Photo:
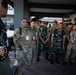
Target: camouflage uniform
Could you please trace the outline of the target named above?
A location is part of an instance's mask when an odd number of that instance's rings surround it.
[[[41,55],[41,50],[45,50],[45,59],[49,60],[48,59],[48,48],[49,44],[48,46],[48,40],[46,44],[43,44],[43,43],[39,37],[39,42],[37,43],[39,43],[38,47],[37,60],[38,61],[39,61],[40,53]],[[45,42],[48,37],[49,33],[47,27],[46,28],[42,27],[40,27],[39,32],[39,36],[40,34],[42,38]]]
[[[71,42],[69,42],[67,49],[65,60],[67,63],[69,60],[70,53],[71,55],[70,62],[74,62],[74,60],[76,52],[76,32],[71,31],[70,36],[71,37],[67,36],[67,38],[69,38]],[[71,52],[72,52],[72,53],[71,54]]]
[[[41,27],[37,27],[36,29],[37,35],[36,33],[37,37],[36,39],[37,39],[36,43],[37,55],[38,55],[39,43],[39,28]]]
[[[50,26],[48,29],[48,31],[50,35],[49,42],[48,40],[49,50],[48,54],[49,52],[49,60],[51,56],[51,51],[52,53],[51,48],[51,40],[52,30]]]
[[[54,58],[56,62],[60,63],[59,60],[62,53],[63,43],[63,39],[65,38],[65,34],[64,30],[60,30],[56,29],[55,29],[53,34],[52,32],[52,36],[54,36],[53,43],[52,51],[51,58],[51,62],[54,62]]]
[[[53,26],[51,28],[51,32],[53,32],[56,28],[57,30],[57,24],[53,24]]]
[[[34,64],[36,62],[37,54],[37,44],[35,43],[37,43],[36,39],[37,33],[36,28],[33,28],[32,31],[33,35],[33,39],[34,45],[33,43],[32,50],[33,54],[32,55],[32,60]]]
[[[24,67],[30,66],[32,58],[32,37],[33,35],[30,28],[29,27],[23,28],[25,27],[21,27],[22,32],[21,33],[20,35],[20,29],[18,27],[15,31],[14,38],[13,37],[16,48],[16,57],[19,63],[19,65],[17,66],[22,67],[24,65],[22,64],[27,65]],[[26,47],[26,54],[22,48],[22,45],[23,43]]]

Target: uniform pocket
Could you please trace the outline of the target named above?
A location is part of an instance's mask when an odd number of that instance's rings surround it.
[[[24,57],[24,53],[21,51],[16,51],[16,56],[17,60],[19,60]]]

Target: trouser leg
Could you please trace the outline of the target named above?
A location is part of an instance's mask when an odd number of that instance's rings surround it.
[[[69,57],[71,53],[72,45],[70,44],[68,44],[67,50],[65,58],[65,60],[63,61],[68,62],[69,61]]]

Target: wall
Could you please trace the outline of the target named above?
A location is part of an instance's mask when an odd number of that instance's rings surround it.
[[[74,14],[70,16],[70,20],[71,19],[73,20],[70,22],[75,23],[75,20],[74,19],[76,18],[76,14]]]
[[[14,15],[7,15],[7,17],[6,18],[14,20]]]
[[[75,24],[76,22],[76,13],[71,15],[70,14],[69,18],[64,18],[64,22],[67,26],[70,22],[71,23]]]

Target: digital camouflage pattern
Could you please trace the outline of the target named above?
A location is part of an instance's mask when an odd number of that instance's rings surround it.
[[[16,58],[19,60],[19,66],[22,66],[20,64],[24,64],[25,62],[25,65],[30,65],[31,64],[32,56],[32,47],[33,43],[32,45],[33,37],[33,35],[31,29],[28,27],[25,28],[21,26],[22,32],[20,35],[20,31],[18,27],[15,31],[15,33],[13,39],[14,42],[16,47]],[[26,47],[27,53],[24,53],[22,46],[23,43]],[[22,61],[22,59],[23,59],[23,60]]]
[[[70,36],[67,36],[68,40],[69,38],[71,42],[69,42],[67,49],[65,60],[67,63],[69,60],[70,54],[71,54],[71,58],[70,61],[73,62],[74,62],[76,51],[76,32],[71,31],[70,34]],[[72,55],[71,53],[72,52]]]

